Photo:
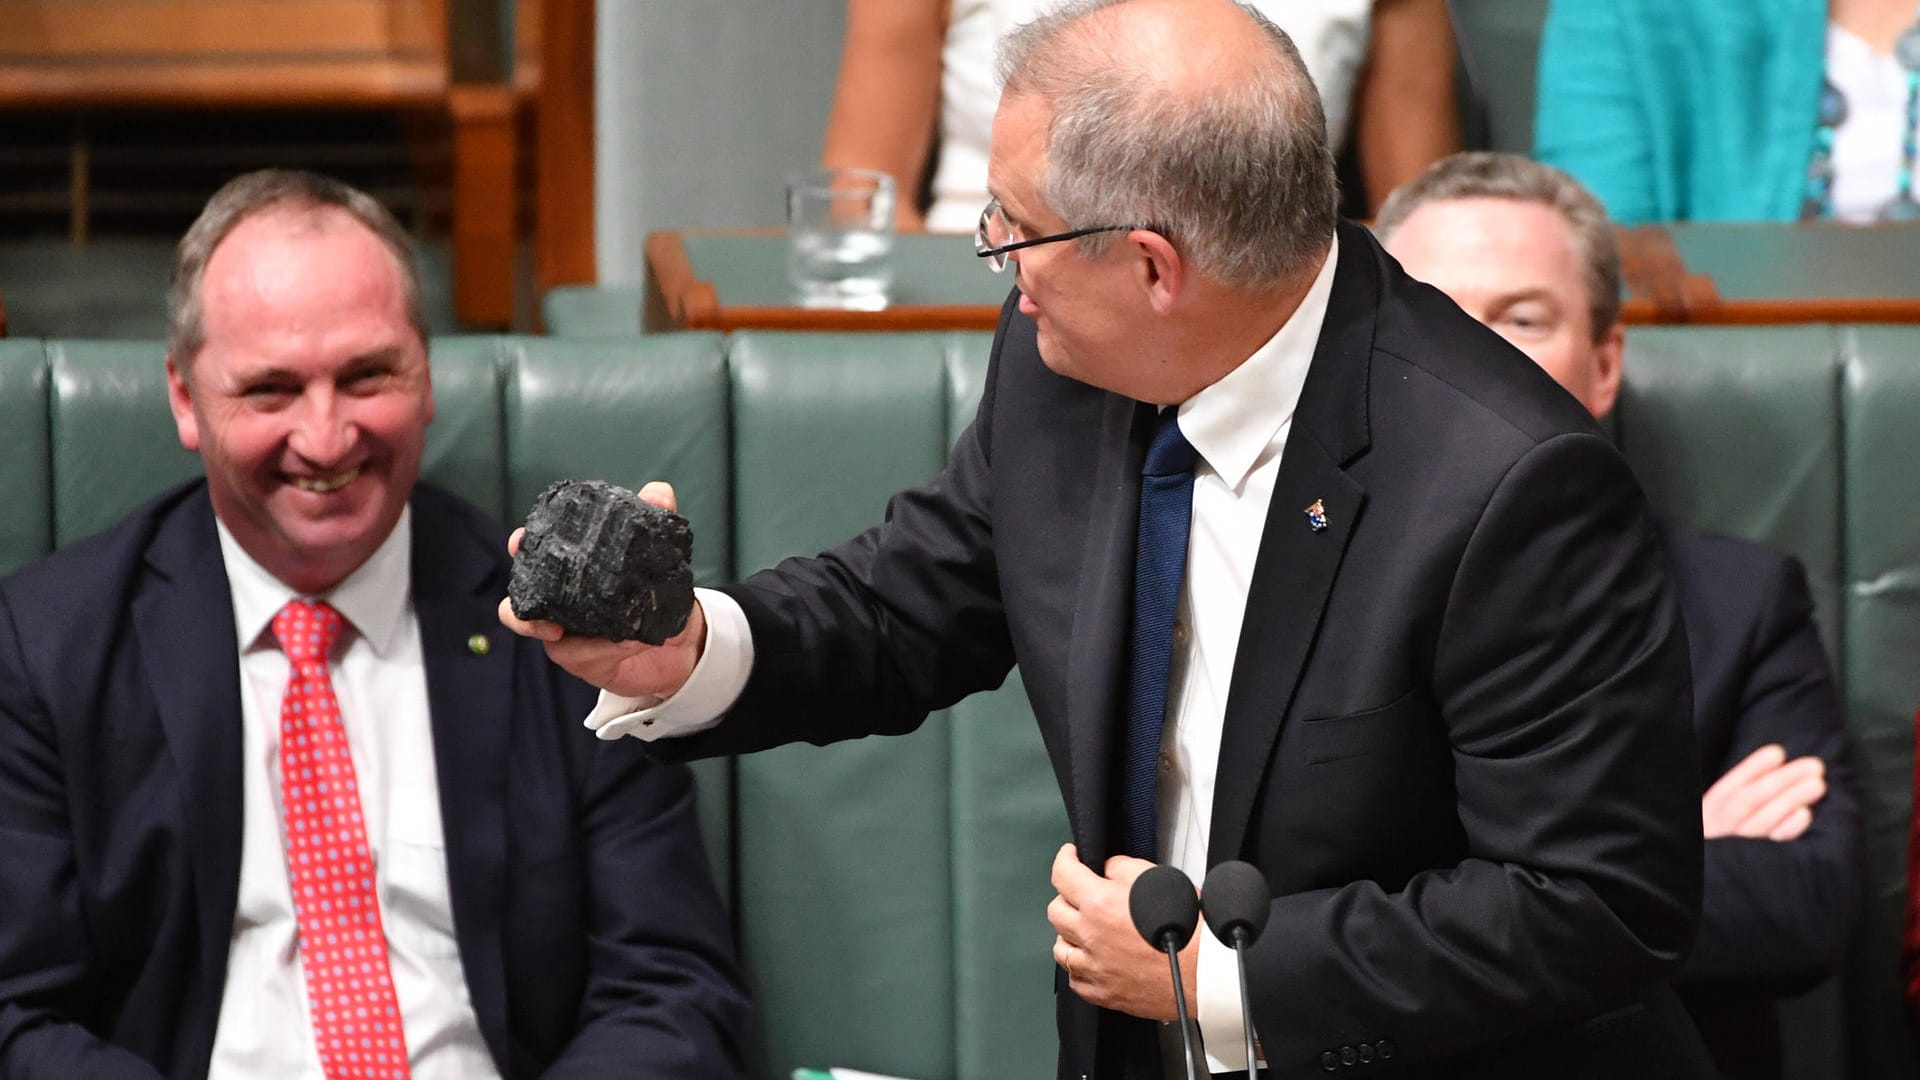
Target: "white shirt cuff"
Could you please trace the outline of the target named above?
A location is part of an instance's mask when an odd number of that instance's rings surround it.
[[[1202,937],[1196,968],[1194,993],[1198,1004],[1198,1018],[1209,1070],[1216,1074],[1246,1070],[1245,1029],[1239,991],[1237,963],[1233,950],[1211,934],[1203,923],[1200,929]]]
[[[631,736],[647,741],[695,734],[715,726],[739,697],[751,671],[754,656],[751,632],[744,612],[730,596],[716,590],[695,589],[695,600],[701,605],[707,626],[704,651],[681,689],[670,697],[627,697],[604,691],[583,723],[602,740]]]

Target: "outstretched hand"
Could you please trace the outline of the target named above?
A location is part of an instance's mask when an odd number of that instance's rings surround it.
[[[626,698],[666,698],[681,689],[704,651],[706,624],[701,606],[696,597],[684,630],[658,646],[637,641],[615,642],[600,638],[569,635],[556,622],[520,619],[513,611],[510,599],[502,598],[498,610],[500,621],[513,632],[543,642],[550,658],[568,672],[601,689]],[[672,486],[656,480],[643,486],[637,495],[644,501],[672,512],[678,508]],[[515,530],[508,541],[509,555],[517,554],[524,528]]]

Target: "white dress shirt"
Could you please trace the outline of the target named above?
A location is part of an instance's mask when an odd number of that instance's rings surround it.
[[[1272,338],[1239,367],[1179,406],[1179,427],[1201,457],[1195,469],[1191,528],[1169,669],[1167,714],[1163,731],[1157,806],[1160,858],[1200,883],[1210,866],[1207,849],[1224,718],[1248,594],[1285,442],[1327,312],[1337,254],[1337,240],[1298,309]],[[1245,1070],[1244,1034],[1236,965],[1231,950],[1203,929],[1197,973],[1198,1014],[1211,1072]]]
[[[1286,438],[1327,313],[1338,250],[1337,239],[1300,305],[1278,332],[1232,372],[1178,406],[1181,430],[1201,456],[1195,471],[1189,546],[1177,612],[1157,792],[1160,858],[1199,883],[1210,866],[1207,848],[1223,724],[1246,602]],[[697,589],[708,624],[707,649],[683,689],[670,700],[626,698],[604,692],[585,722],[604,739],[632,735],[646,740],[690,734],[714,726],[744,687],[752,664],[751,635],[741,608],[725,594]],[[1195,999],[1212,1072],[1246,1069],[1237,969],[1230,949],[1202,930]]]
[[[410,588],[410,509],[372,557],[324,598],[349,624],[329,669],[353,761],[389,954],[390,967],[414,1080],[484,1080],[498,1077],[469,999],[454,931],[420,631]],[[282,830],[279,766],[280,707],[291,669],[270,628],[274,615],[296,595],[245,553],[222,522],[218,531],[233,603],[242,678],[243,810],[240,880],[224,991],[209,1074],[210,1080],[323,1080],[307,1006]]]

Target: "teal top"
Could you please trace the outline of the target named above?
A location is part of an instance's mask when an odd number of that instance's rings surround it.
[[[1553,0],[1543,31],[1539,61],[1534,156],[1572,174],[1589,186],[1622,224],[1665,221],[1790,221],[1798,219],[1814,146],[1819,94],[1825,74],[1826,0]]]

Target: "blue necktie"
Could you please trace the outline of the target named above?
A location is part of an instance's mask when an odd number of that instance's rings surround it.
[[[1156,776],[1168,691],[1168,673],[1175,619],[1190,531],[1193,470],[1198,455],[1177,426],[1177,408],[1162,409],[1143,469],[1135,558],[1130,643],[1128,713],[1122,756],[1119,853],[1152,860],[1156,858]]]

